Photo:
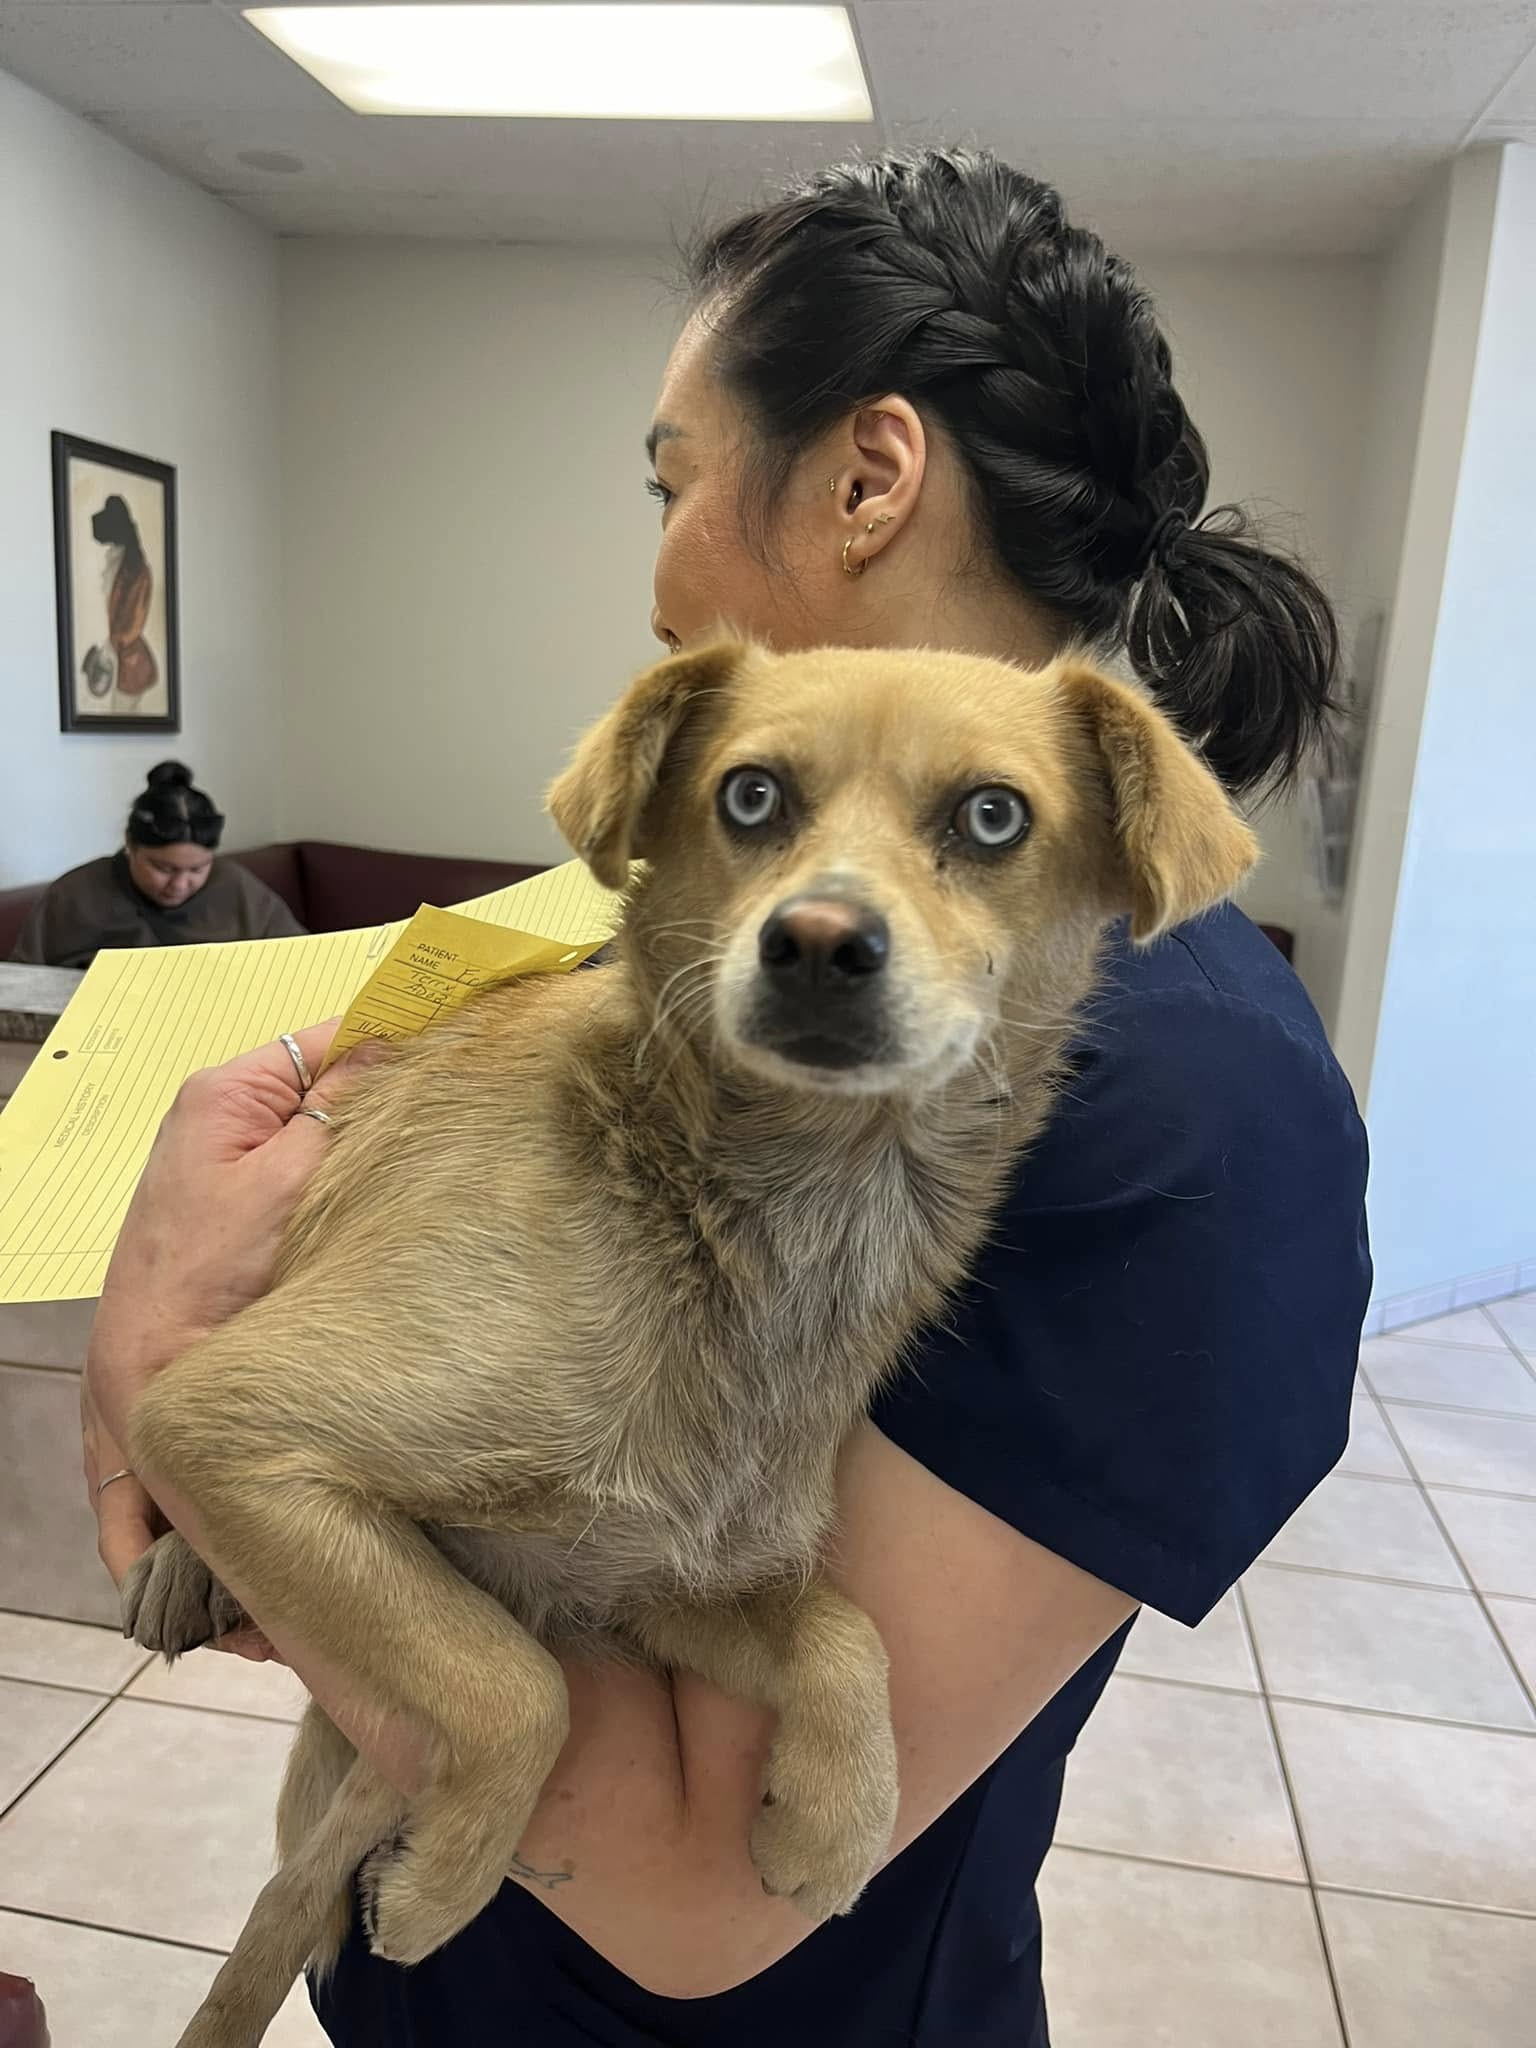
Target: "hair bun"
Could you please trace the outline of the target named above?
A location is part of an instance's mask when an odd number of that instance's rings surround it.
[[[193,771],[182,763],[174,761],[166,761],[151,769],[146,779],[146,787],[156,790],[166,790],[191,787],[193,782]]]

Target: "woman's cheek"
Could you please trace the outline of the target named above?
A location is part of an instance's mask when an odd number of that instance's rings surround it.
[[[657,608],[662,624],[685,642],[708,630],[729,608],[721,603],[723,591],[718,548],[711,547],[708,523],[691,512],[675,514],[665,530],[658,556],[654,581]]]

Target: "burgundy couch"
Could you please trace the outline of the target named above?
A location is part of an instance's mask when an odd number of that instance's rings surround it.
[[[541,873],[542,866],[459,859],[354,847],[330,842],[301,841],[277,843],[231,855],[281,896],[308,931],[323,932],[371,926],[411,915],[423,902],[446,907]],[[26,916],[43,885],[0,893],[0,961],[9,957]],[[1261,928],[1288,960],[1292,958],[1293,935],[1285,929],[1264,924]]]
[[[280,895],[308,931],[323,932],[371,926],[411,915],[424,902],[446,907],[541,873],[542,866],[411,854],[315,841],[282,842],[230,855]],[[0,893],[0,961],[9,957],[27,915],[44,884]]]
[[[308,931],[324,932],[369,926],[411,915],[423,902],[446,907],[529,878],[543,871],[543,866],[413,854],[314,841],[280,842],[231,856],[281,896]]]

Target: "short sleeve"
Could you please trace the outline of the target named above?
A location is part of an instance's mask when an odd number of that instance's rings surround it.
[[[1117,1005],[1081,1053],[1050,1126],[1021,1168],[968,1288],[873,1409],[878,1428],[938,1476],[1037,1542],[1151,1607],[1193,1625],[1215,1604],[1341,1455],[1371,1273],[1364,1226],[1365,1139],[1349,1088],[1323,1043],[1252,1003],[1214,988],[1178,987]]]

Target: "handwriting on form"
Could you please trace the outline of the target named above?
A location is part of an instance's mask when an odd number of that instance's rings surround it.
[[[422,906],[352,1000],[327,1057],[327,1065],[366,1038],[397,1040],[414,1036],[445,1015],[458,1009],[478,990],[506,980],[533,974],[567,972],[589,957],[603,941],[595,939],[574,943],[486,923],[456,912]]]

